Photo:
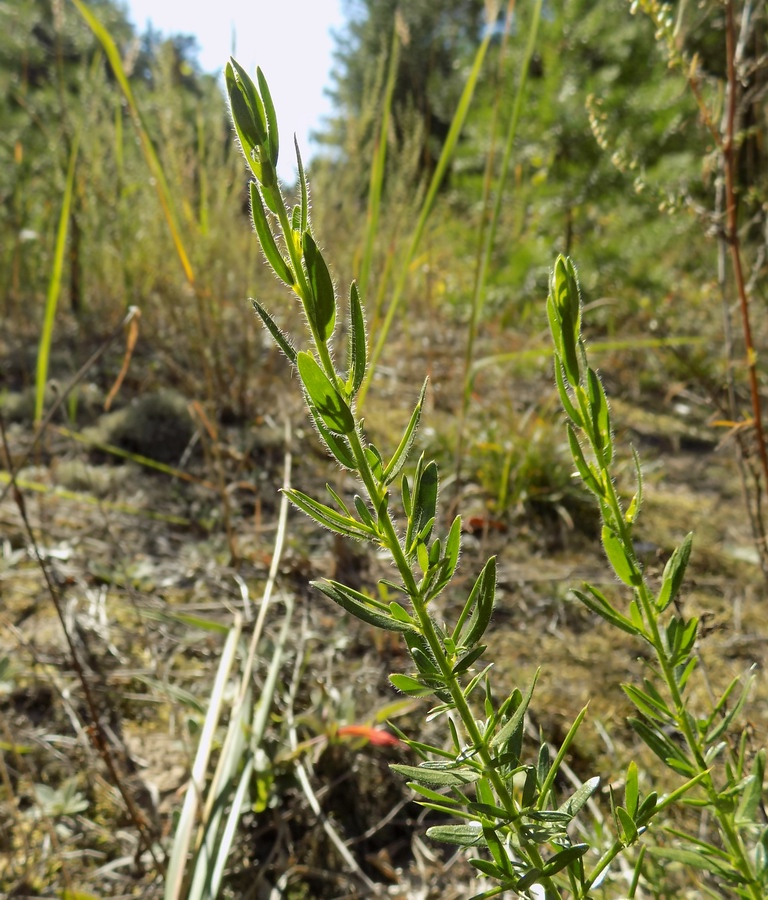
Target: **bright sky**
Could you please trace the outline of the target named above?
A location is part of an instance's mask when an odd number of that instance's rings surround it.
[[[191,2],[187,0],[125,0],[131,19],[141,32],[149,23],[163,34],[180,33],[195,35],[200,49],[199,61],[204,71],[220,72],[231,52],[251,74],[258,64],[267,78],[278,115],[281,143],[279,170],[284,179],[293,181],[295,174],[293,134],[297,135],[304,160],[308,160],[313,150],[308,135],[332,109],[323,91],[329,84],[333,45],[330,30],[343,26],[342,0],[215,0],[211,2]]]

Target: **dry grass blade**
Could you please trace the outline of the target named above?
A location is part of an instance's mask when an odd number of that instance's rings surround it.
[[[204,781],[210,755],[210,743],[221,715],[222,693],[232,672],[242,621],[237,617],[237,639],[233,638],[234,628],[230,632],[217,676],[190,784],[175,837],[165,894],[166,900],[194,900],[218,896],[227,860],[255,766],[255,756],[263,740],[292,621],[293,601],[286,597],[286,610],[258,703],[254,711],[252,677],[256,654],[270,606],[285,540],[288,508],[287,496],[283,494],[270,570],[247,653],[238,676],[238,688],[216,770],[206,790]],[[292,454],[286,450],[284,469],[284,490],[290,487]],[[202,798],[205,798],[197,840],[193,843],[194,825]],[[185,877],[191,850],[195,853],[189,877]],[[290,441],[290,426],[286,421],[286,447]],[[214,720],[212,712],[217,707]]]
[[[205,794],[205,780],[214,739],[224,705],[224,697],[235,661],[242,628],[241,616],[237,614],[224,646],[209,701],[208,712],[206,716],[175,836],[173,848],[167,871],[165,893],[166,900],[184,897],[183,890],[188,858],[194,835],[198,809]]]

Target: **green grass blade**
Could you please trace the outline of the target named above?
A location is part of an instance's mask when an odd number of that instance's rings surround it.
[[[456,110],[443,148],[420,211],[416,226],[405,255],[401,262],[393,293],[385,318],[379,331],[367,374],[358,397],[358,410],[362,407],[380,356],[384,348],[395,315],[398,309],[409,273],[411,264],[422,238],[431,212],[448,166],[453,156],[473,98],[474,92],[494,30],[488,27],[484,38],[478,49],[469,75]]]
[[[533,10],[533,16],[523,57],[521,61],[517,89],[505,139],[501,168],[495,188],[495,200],[491,221],[484,230],[482,238],[482,252],[476,268],[470,320],[465,356],[463,408],[462,423],[471,393],[471,376],[470,372],[478,326],[484,306],[486,283],[504,198],[504,191],[510,167],[511,158],[525,95],[528,74],[536,43],[543,0],[537,0]],[[487,225],[484,218],[483,225]]]
[[[108,31],[81,0],[72,0],[79,12],[103,47],[129,108],[133,122],[139,136],[141,145],[146,161],[154,179],[158,195],[174,245],[188,282],[193,285],[195,280],[192,266],[179,229],[175,207],[162,165],[156,152],[137,104],[122,62],[119,51],[112,37]]]
[[[396,20],[393,29],[387,78],[384,93],[380,125],[370,174],[367,210],[366,232],[359,277],[360,289],[363,298],[367,298],[371,265],[375,240],[377,236],[382,192],[386,167],[387,144],[390,124],[392,101],[396,77],[400,46]]]
[[[80,128],[78,128],[71,149],[56,239],[53,266],[47,292],[43,326],[38,349],[36,373],[35,404],[34,422],[37,426],[40,422],[42,417],[54,322],[60,294],[64,259],[72,200],[76,167],[80,140]]]

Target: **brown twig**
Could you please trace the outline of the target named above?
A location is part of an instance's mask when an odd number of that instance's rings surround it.
[[[768,487],[768,451],[763,428],[762,405],[759,390],[756,362],[757,358],[753,340],[748,298],[743,270],[738,222],[735,180],[735,138],[738,83],[735,65],[735,31],[733,7],[733,0],[727,0],[725,5],[726,17],[726,53],[728,94],[726,116],[725,132],[722,150],[725,178],[727,229],[727,238],[730,250],[736,288],[740,306],[752,408],[758,452],[761,464],[764,487]]]
[[[114,758],[109,748],[107,735],[105,731],[94,695],[66,623],[61,600],[39,548],[27,515],[24,499],[16,480],[16,468],[12,462],[6,432],[4,418],[0,412],[0,435],[4,452],[8,461],[10,480],[9,485],[52,601],[64,633],[74,669],[82,688],[87,707],[93,724],[89,732],[94,745],[105,764],[115,785],[122,797],[132,821],[159,871],[164,873],[165,865],[157,856],[154,845],[154,840],[145,818],[134,802],[120,775]]]

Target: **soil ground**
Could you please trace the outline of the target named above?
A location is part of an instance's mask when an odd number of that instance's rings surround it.
[[[136,356],[113,411],[105,414],[102,403],[120,363],[116,350],[87,376],[76,407],[67,402],[32,451],[30,354],[22,338],[5,336],[2,409],[7,441],[0,477],[3,492],[13,467],[34,543],[10,489],[0,504],[0,739],[4,803],[0,804],[0,893],[10,897],[87,896],[160,898],[163,883],[104,761],[72,655],[73,648],[93,692],[119,779],[165,851],[181,804],[223,639],[210,623],[229,627],[237,613],[252,627],[272,557],[286,451],[293,455],[292,485],[320,497],[326,481],[348,497],[354,485],[325,458],[305,420],[297,387],[272,354],[255,377],[260,400],[249,418],[224,421],[147,373],[151,354]],[[469,897],[474,889],[470,867],[424,838],[425,816],[387,763],[410,760],[403,746],[380,746],[343,733],[344,726],[370,723],[397,700],[386,675],[408,669],[401,645],[344,616],[307,585],[312,578],[331,577],[371,589],[388,572],[384,562],[313,528],[294,510],[256,678],[260,685],[290,597],[296,610],[266,746],[271,784],[263,806],[245,815],[230,865],[229,897],[268,897],[276,884],[286,897],[365,897],[358,879],[344,869],[294,775],[295,756],[304,760],[321,807],[364,871],[394,898]],[[568,760],[576,779],[600,775],[605,786],[617,781],[633,757],[656,769],[625,722],[631,708],[619,685],[643,677],[642,647],[589,614],[568,591],[586,580],[616,594],[596,534],[596,518],[587,499],[551,473],[569,469],[545,365],[532,374],[488,370],[476,381],[468,454],[460,484],[445,478],[443,528],[454,508],[466,518],[460,577],[443,603],[449,617],[489,554],[499,554],[499,597],[488,645],[496,694],[527,685],[537,667],[542,668],[530,724],[556,746],[587,702],[590,711]],[[688,530],[697,535],[682,602],[704,622],[699,648],[715,693],[755,664],[759,673],[748,708],[753,746],[765,746],[767,735],[765,588],[754,552],[732,446],[722,446],[694,392],[643,396],[629,388],[621,360],[601,359],[607,378],[622,459],[618,481],[631,490],[631,442],[640,452],[646,477],[646,499],[637,534],[646,567],[656,574]],[[365,413],[385,450],[409,414],[425,369],[432,380],[419,444],[451,473],[461,355],[461,333],[411,334],[404,341],[401,368],[380,370]],[[72,343],[58,348],[56,377],[60,386],[87,357]],[[402,702],[388,713],[402,730],[420,729],[426,706]],[[504,508],[495,508],[505,452],[515,480]],[[286,723],[294,722],[300,751],[291,753]],[[170,468],[160,472],[139,459],[159,460]]]

